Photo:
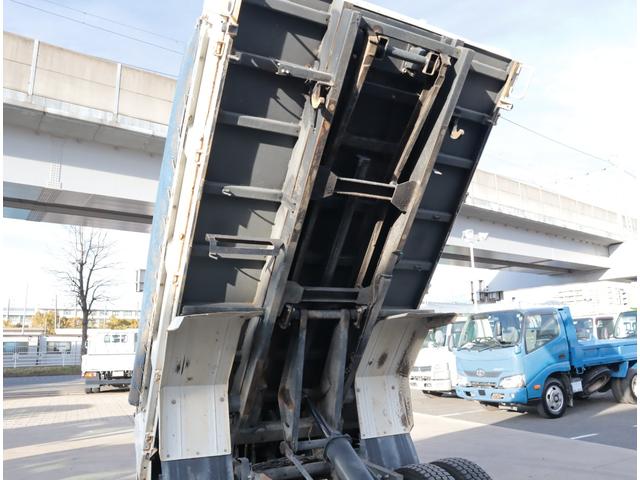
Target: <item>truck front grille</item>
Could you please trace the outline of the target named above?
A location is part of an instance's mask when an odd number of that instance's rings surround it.
[[[485,382],[471,381],[469,385],[473,387],[486,388],[493,388],[497,387],[497,386],[496,382]]]

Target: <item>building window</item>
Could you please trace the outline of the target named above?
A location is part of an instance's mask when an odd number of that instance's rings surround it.
[[[125,334],[108,334],[104,336],[104,342],[107,343],[126,343],[127,341],[127,335]]]
[[[69,353],[71,350],[71,342],[50,341],[46,343],[47,353]]]
[[[3,342],[3,354],[24,353],[28,352],[28,342]]]

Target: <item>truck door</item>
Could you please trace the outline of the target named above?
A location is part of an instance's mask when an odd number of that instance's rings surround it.
[[[568,344],[557,315],[555,312],[542,312],[540,313],[529,313],[524,318],[525,374],[528,390],[529,398],[540,396],[541,389],[533,390],[533,385],[538,384],[542,385],[549,374],[555,371],[569,371],[569,353]]]

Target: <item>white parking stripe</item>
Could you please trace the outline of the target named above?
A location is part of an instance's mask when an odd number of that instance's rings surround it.
[[[574,437],[571,437],[572,440],[574,440],[586,438],[595,436],[599,435],[598,433],[595,433],[591,434],[587,434]]]
[[[487,410],[481,409],[476,409],[472,410],[464,411],[454,413],[439,415],[442,417],[448,417],[462,415],[466,414],[471,413],[486,411]]]

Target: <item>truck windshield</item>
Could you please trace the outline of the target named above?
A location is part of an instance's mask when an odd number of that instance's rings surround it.
[[[631,338],[637,336],[636,324],[637,324],[637,311],[629,311],[621,313],[616,321],[614,333],[615,338]]]
[[[423,344],[423,348],[430,348],[441,347],[446,344],[446,335],[447,325],[436,328],[429,329],[427,335]]]
[[[480,350],[505,347],[516,345],[520,341],[522,327],[523,315],[517,311],[506,311],[502,312],[497,312],[476,314],[470,317],[464,325],[460,339],[459,346],[460,349],[475,349]]]
[[[453,348],[457,348],[460,344],[461,333],[462,333],[465,323],[464,321],[460,321],[452,324],[451,334],[452,338],[450,344]]]

